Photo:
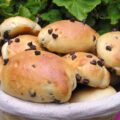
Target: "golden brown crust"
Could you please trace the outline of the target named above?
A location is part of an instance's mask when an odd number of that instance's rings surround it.
[[[3,64],[3,60],[1,56],[0,59],[0,82],[2,79],[2,72]]]
[[[79,84],[80,83],[84,84],[94,87],[104,88],[108,86],[110,82],[110,77],[109,73],[105,67],[102,60],[98,59],[95,55],[89,53],[81,52],[75,52],[77,53],[72,53],[65,56],[64,57],[64,58],[73,68],[77,70],[76,78]]]
[[[28,33],[31,34],[38,35],[39,31],[40,33],[41,28],[38,24],[27,18],[19,16],[15,16],[17,17],[11,17],[3,21],[3,22],[0,26],[0,33],[2,37],[2,38],[7,37],[14,37],[20,34],[24,34]]]
[[[83,102],[97,100],[104,99],[102,98],[108,97],[114,95],[117,91],[111,86],[108,87],[104,89],[96,88],[89,88],[91,87],[87,88],[81,89],[75,92],[71,98],[70,101],[71,103],[78,102]]]
[[[119,75],[120,75],[120,32],[118,31],[114,32],[110,32],[103,35],[98,39],[97,46],[97,53],[100,58],[104,59],[105,63],[106,66],[111,68],[115,70],[116,70],[116,74]]]
[[[76,21],[72,22],[69,20],[62,20],[51,24],[42,29],[38,36],[40,44],[42,44],[49,50],[53,52],[62,53],[67,53],[75,51],[93,51],[95,49],[96,41],[99,35],[91,28],[87,25]]]
[[[2,89],[7,93],[13,96],[20,98],[24,100],[27,100],[35,102],[65,102],[69,100],[70,99],[72,90],[76,87],[76,82],[74,74],[74,71],[72,67],[60,57],[51,53],[40,51],[42,52],[32,50],[30,51],[25,51],[14,56],[15,57],[10,58],[8,63],[3,67],[2,76],[3,81],[2,82]]]
[[[38,42],[38,38],[36,36],[30,35],[19,35],[21,36],[17,36],[16,38],[8,40],[10,41],[6,43],[5,43],[2,48],[2,55],[4,59],[9,58],[23,51],[31,49],[38,49],[42,50],[42,49]],[[6,55],[7,53],[7,57]]]

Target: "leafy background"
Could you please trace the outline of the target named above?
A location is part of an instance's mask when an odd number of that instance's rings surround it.
[[[101,34],[102,34],[109,31],[116,30],[120,30],[120,0],[0,0],[0,22],[1,22],[5,19],[12,16],[16,16],[18,15],[30,18],[31,19],[38,22],[41,26],[44,26],[55,21],[63,19],[73,19],[84,22],[88,24],[95,29]]]

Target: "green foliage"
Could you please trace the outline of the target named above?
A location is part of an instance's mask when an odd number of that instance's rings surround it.
[[[119,2],[115,1],[110,3],[108,6],[107,10],[108,14],[108,18],[111,20],[111,24],[115,24],[118,23],[119,19],[120,20],[120,0],[119,1]],[[118,3],[119,3],[119,4],[118,5]]]
[[[99,3],[100,5],[101,0],[92,0],[92,2],[89,0],[53,0],[53,2],[59,6],[63,6],[74,16],[79,20],[84,20],[87,16],[87,14],[93,10]]]
[[[41,13],[41,18],[46,21],[52,22],[57,21],[62,19],[61,15],[59,10],[55,9],[52,9],[47,12],[42,14]]]
[[[39,23],[43,26],[52,22],[63,19],[75,19],[79,21],[81,21],[85,20],[87,24],[88,24],[102,34],[102,33],[110,31],[114,28],[119,29],[120,29],[120,0],[0,0],[0,22],[9,17],[14,16],[20,15],[21,16],[27,17],[33,20],[36,20],[36,16],[38,18],[39,16]]]
[[[18,13],[18,15],[30,18],[32,17],[32,14],[28,8],[22,5],[20,5]]]

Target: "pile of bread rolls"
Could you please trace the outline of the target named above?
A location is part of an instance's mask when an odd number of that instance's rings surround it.
[[[63,20],[52,23],[42,28],[36,23],[27,18],[17,16],[6,19],[2,22],[0,26],[0,33],[1,53],[2,55],[0,59],[0,70],[1,90],[10,95],[17,98],[33,102],[49,103],[79,102],[83,101],[101,99],[99,98],[107,97],[116,93],[116,90],[110,85],[111,79],[111,74],[113,73],[119,76],[120,74],[120,32],[110,32],[100,36],[96,31],[86,24],[77,21],[71,20]]]

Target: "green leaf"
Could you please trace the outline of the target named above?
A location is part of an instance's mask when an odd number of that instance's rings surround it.
[[[5,8],[9,7],[11,0],[0,0],[0,8]]]
[[[119,8],[120,2],[117,2],[110,4],[107,9],[108,13],[108,16],[111,21],[111,24],[117,24],[120,19],[120,9]]]
[[[75,19],[75,18],[72,14],[68,12],[68,10],[63,7],[60,9],[59,9],[62,15],[63,19]]]
[[[29,9],[22,5],[21,4],[18,12],[18,15],[25,17],[31,18],[32,16],[32,15]]]
[[[6,8],[10,5],[9,4],[3,3],[1,5],[0,3],[0,8]]]
[[[107,3],[105,4],[112,2],[114,0],[103,0],[101,1]]]
[[[1,10],[0,15],[1,15],[0,19],[1,17],[3,18],[12,17],[10,16],[15,16],[16,13],[14,12],[13,14],[13,8],[11,6],[11,0],[0,0],[0,12]],[[4,1],[4,2],[3,3],[3,1]]]
[[[89,12],[91,12],[95,7],[101,3],[101,0],[91,0],[93,1],[89,0],[53,0],[53,4],[54,3],[59,6],[63,6],[74,16],[79,20],[83,20],[86,19],[87,16]]]
[[[62,19],[61,16],[60,12],[58,11],[60,10],[55,9],[51,9],[53,10],[50,10],[47,12],[40,15],[40,16],[42,19],[51,23],[52,22],[57,21]]]
[[[24,6],[25,6],[30,10],[33,15],[39,14],[37,13],[42,10],[46,7],[47,3],[48,0],[28,0],[28,2],[26,2]]]

